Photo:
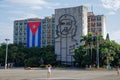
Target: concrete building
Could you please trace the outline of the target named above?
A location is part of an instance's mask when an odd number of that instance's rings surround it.
[[[63,65],[64,64],[68,64],[72,65],[72,63],[74,60],[73,56],[74,54],[74,49],[78,47],[80,44],[80,42],[81,36],[86,35],[87,35],[88,30],[87,27],[87,8],[83,6],[79,6],[77,7],[63,8],[59,9],[55,9],[55,24],[56,28],[55,39],[55,52],[57,55],[57,60],[61,61]]]
[[[26,29],[27,23],[27,21],[25,20],[17,20],[15,21],[14,22],[14,29],[13,34],[14,32],[13,36],[14,40],[13,38],[13,43],[17,43],[17,44],[21,43],[26,44],[26,31],[27,27]]]
[[[54,23],[54,17],[53,19],[54,15],[53,17],[47,17],[44,19],[37,18],[33,18],[22,20],[18,20],[14,21],[14,36],[13,43],[19,44],[21,43],[28,47],[36,47],[34,46],[38,47],[41,47],[49,45],[54,45],[54,37],[53,39],[54,35],[54,28],[55,30],[54,25],[53,21]]]
[[[42,45],[41,43],[42,46],[53,45],[54,47],[54,43],[55,29],[55,20],[54,15],[51,17],[46,17],[43,19],[42,20]]]
[[[105,40],[106,35],[106,31],[105,20],[105,16],[103,15],[94,15],[93,12],[88,12],[88,23],[87,21],[88,25],[88,32],[92,32],[95,36],[96,31],[98,31],[98,33],[102,34],[102,35]]]

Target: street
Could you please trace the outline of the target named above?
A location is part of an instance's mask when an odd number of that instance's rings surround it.
[[[51,80],[66,80],[64,79],[69,80],[120,80],[120,76],[119,74],[118,76],[116,71],[111,71],[103,70],[105,71],[95,70],[84,70],[74,69],[76,70],[72,69],[52,69],[52,75],[50,79]],[[47,80],[47,70],[45,69],[39,69],[25,70],[22,68],[20,69],[11,69],[3,70],[5,69],[0,69],[0,80]]]

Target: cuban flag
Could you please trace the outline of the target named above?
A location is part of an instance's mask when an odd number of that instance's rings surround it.
[[[27,25],[27,45],[28,49],[30,47],[41,47],[41,22],[28,22]]]

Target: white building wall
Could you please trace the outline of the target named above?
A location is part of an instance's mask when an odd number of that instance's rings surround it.
[[[74,61],[73,54],[74,56],[74,49],[77,48],[80,44],[80,40],[82,35],[86,35],[87,33],[87,8],[83,6],[79,6],[77,7],[68,8],[56,9],[55,12],[55,27],[56,25],[55,31],[56,29],[55,38],[55,52],[57,55],[57,60],[63,61],[61,62],[64,64],[72,64],[70,63]]]
[[[102,16],[102,27],[101,25],[102,29],[102,32],[104,40],[106,37],[106,26],[105,22],[106,24],[105,18],[106,17]]]

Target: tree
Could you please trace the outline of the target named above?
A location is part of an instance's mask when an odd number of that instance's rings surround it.
[[[90,65],[90,55],[87,53],[85,48],[83,47],[85,46],[80,46],[79,48],[75,49],[75,53],[73,57],[74,57],[75,61],[78,65],[78,66],[83,67],[85,67],[85,65]]]
[[[25,58],[24,62],[25,66],[40,66],[42,64],[55,64],[56,62],[56,56],[54,52],[54,47],[52,46],[45,46],[47,47],[40,48],[36,47],[26,48],[26,50],[24,51],[26,55]]]
[[[0,64],[3,65],[4,65],[5,61],[5,53],[6,45],[5,44],[1,44],[0,49]]]
[[[52,46],[48,46],[44,47],[43,51],[45,52],[42,54],[42,58],[44,62],[44,64],[55,64],[56,62],[56,55],[54,51],[54,47]]]
[[[90,56],[91,65],[95,63],[93,62],[94,60],[94,55],[93,51],[95,47],[96,43],[95,45],[96,41],[96,36],[94,36],[92,32],[89,32],[88,35],[84,36],[82,36],[82,38],[80,42],[84,42],[84,45],[83,45],[86,49],[86,51]]]
[[[111,65],[114,66],[120,66],[120,44],[116,43],[115,41],[111,41],[113,48],[114,49],[110,49],[115,52],[114,59],[115,60],[111,62]]]
[[[106,65],[107,67],[108,69],[108,66],[112,63],[110,62],[114,61],[114,57],[116,53],[115,53],[114,49],[115,49],[114,45],[111,41],[107,40],[104,40],[104,42],[100,47],[100,55],[101,65]]]

